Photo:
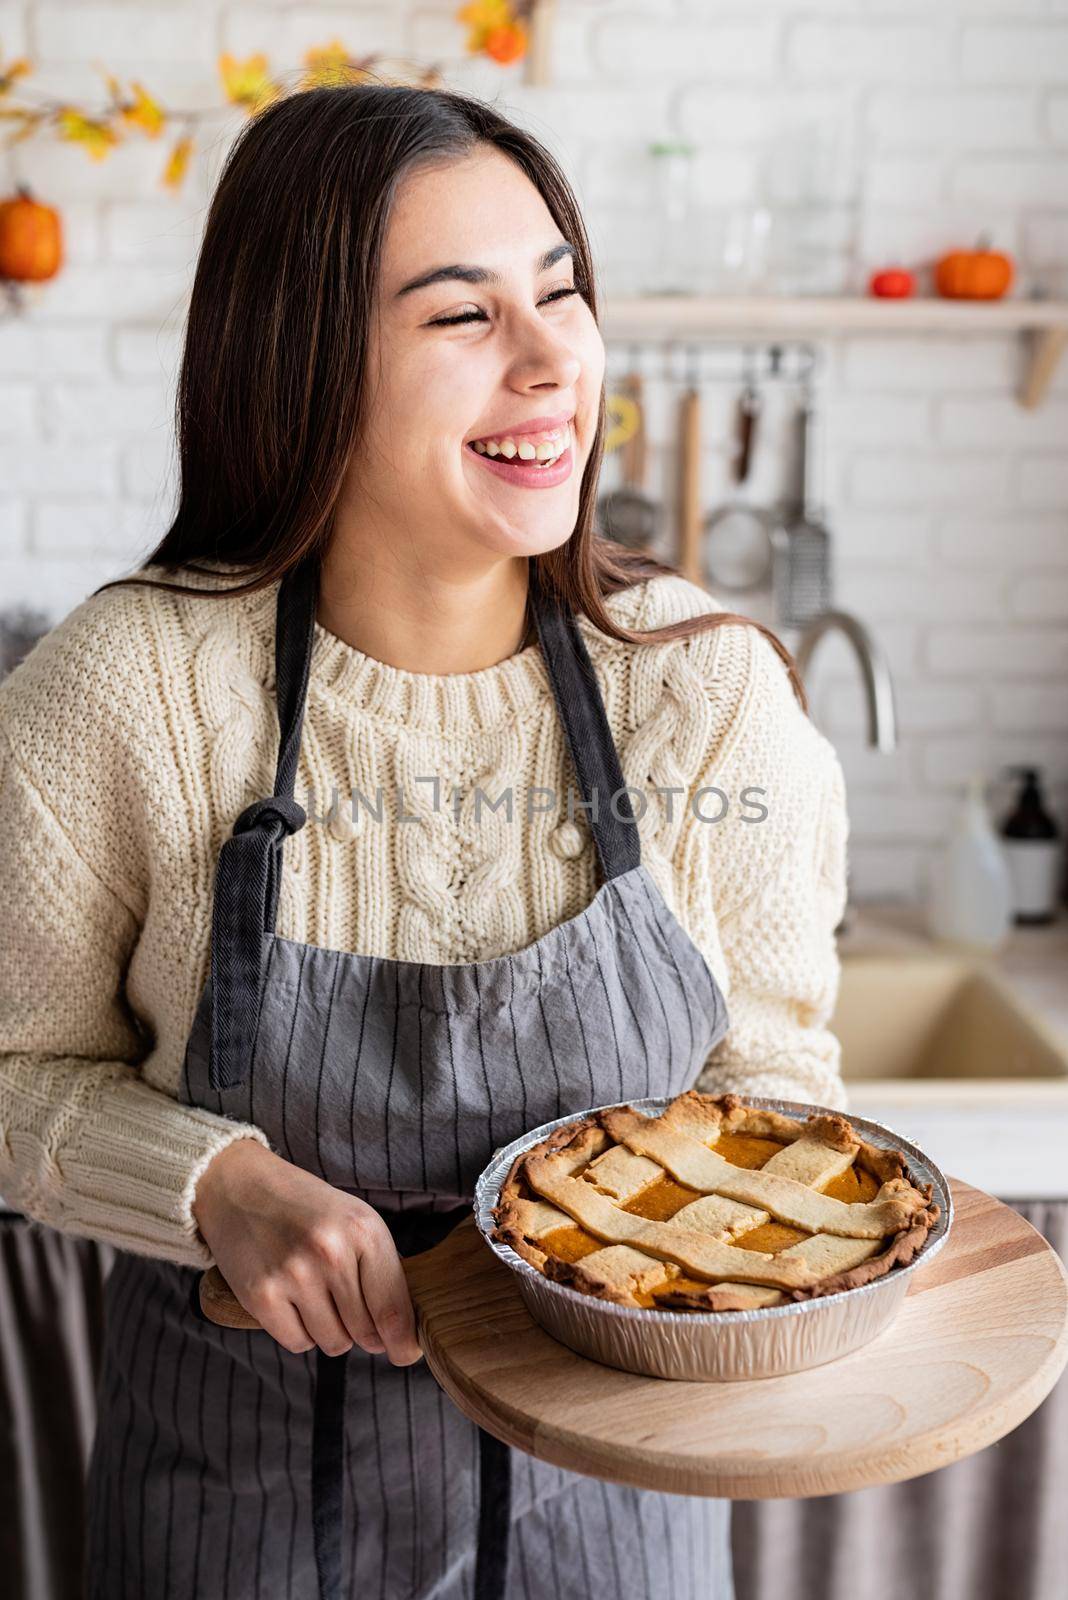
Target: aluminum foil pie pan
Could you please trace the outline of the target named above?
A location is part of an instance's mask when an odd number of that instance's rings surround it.
[[[923,1269],[944,1245],[953,1217],[952,1197],[944,1175],[923,1151],[885,1126],[845,1111],[850,1123],[871,1143],[901,1151],[913,1182],[931,1185],[941,1213],[915,1260],[861,1286],[817,1298],[747,1311],[704,1313],[627,1307],[593,1297],[548,1279],[509,1246],[492,1239],[493,1211],[515,1158],[564,1125],[580,1121],[600,1107],[550,1121],[496,1151],[476,1184],[474,1205],[477,1226],[493,1254],[516,1274],[521,1295],[533,1319],[562,1344],[599,1363],[642,1375],[697,1381],[745,1380],[800,1371],[835,1360],[871,1341],[892,1321],[908,1291],[914,1273]],[[746,1104],[803,1118],[824,1108],[805,1103],[745,1095]],[[627,1101],[635,1110],[651,1116],[665,1109],[672,1096]]]

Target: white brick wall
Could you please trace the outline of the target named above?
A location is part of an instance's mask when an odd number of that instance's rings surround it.
[[[465,60],[454,0],[367,5],[0,1],[0,46],[5,57],[28,51],[39,68],[35,87],[84,98],[100,93],[99,61],[184,105],[217,105],[215,55],[264,49],[277,69],[295,73],[303,49],[338,36],[351,46],[440,60],[448,81],[492,98],[543,137],[573,175],[586,211],[607,293],[638,284],[652,243],[644,146],[651,138],[681,135],[699,142],[700,237],[713,251],[722,214],[759,196],[769,138],[792,123],[830,118],[857,154],[861,179],[857,277],[887,257],[921,262],[985,229],[1020,258],[1025,276],[1067,296],[1068,196],[1068,0],[615,0],[560,0],[554,85],[538,91],[488,63]],[[974,767],[996,780],[1006,762],[1043,762],[1063,821],[1068,809],[1068,369],[1039,413],[1022,412],[1013,398],[1022,356],[1013,338],[840,338],[821,345],[814,491],[833,529],[837,599],[874,629],[895,673],[901,742],[889,756],[866,748],[860,683],[845,645],[828,638],[810,672],[814,716],[840,749],[850,787],[853,895],[897,898],[919,890],[930,852],[952,815],[955,788]],[[36,140],[4,156],[4,190],[23,177],[64,213],[68,264],[57,283],[31,295],[27,315],[0,323],[0,605],[25,600],[56,617],[148,550],[165,527],[173,497],[172,386],[203,209],[238,117],[220,117],[181,197],[166,197],[158,188],[161,146],[142,140],[97,165],[76,150]],[[738,351],[703,352],[704,494],[710,508],[727,491],[726,454]],[[644,351],[652,441],[649,490],[671,506],[677,365],[665,376],[659,351]],[[783,489],[791,390],[769,390],[754,475],[758,492],[773,498]],[[630,349],[609,351],[612,372],[623,370]]]

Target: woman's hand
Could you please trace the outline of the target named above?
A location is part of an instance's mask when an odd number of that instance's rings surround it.
[[[412,1364],[422,1355],[415,1336],[414,1314],[400,1258],[387,1225],[373,1208],[268,1150],[257,1141],[245,1138],[233,1141],[213,1158],[197,1184],[192,1210],[200,1230],[237,1299],[280,1344],[297,1354],[317,1346],[329,1355],[344,1354],[355,1343],[372,1354],[385,1351],[395,1365]]]

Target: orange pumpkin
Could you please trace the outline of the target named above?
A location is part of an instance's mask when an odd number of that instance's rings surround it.
[[[58,211],[34,199],[28,187],[20,183],[14,197],[0,201],[0,279],[24,281],[39,281],[49,279],[56,274],[63,260],[61,217]]]
[[[991,250],[986,239],[981,237],[975,249],[968,251],[951,251],[940,258],[936,264],[935,280],[938,293],[943,297],[959,299],[997,299],[1004,295],[1013,281],[1014,267],[1012,259],[1006,254]]]

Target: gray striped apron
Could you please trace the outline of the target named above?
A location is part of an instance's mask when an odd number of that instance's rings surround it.
[[[275,651],[280,743],[274,794],[241,812],[216,862],[210,970],[187,1044],[180,1099],[260,1126],[282,1156],[376,1206],[404,1256],[432,1246],[469,1212],[475,1180],[495,1149],[542,1122],[596,1105],[690,1088],[728,1021],[715,977],[641,864],[638,833],[594,670],[573,615],[530,573],[532,607],[543,657],[596,847],[602,883],[590,905],[523,950],[482,961],[438,966],[305,945],[274,933],[284,839],[307,820],[294,795],[318,586],[318,566],[305,561],[279,584]],[[218,1329],[195,1314],[196,1271],[122,1252],[110,1276],[98,1426],[90,1471],[89,1592],[92,1600],[275,1600],[584,1600],[604,1587],[620,1600],[730,1600],[729,1503],[622,1487],[559,1469],[501,1444],[469,1421],[441,1392],[424,1363],[400,1367],[355,1347],[344,1357],[290,1353],[264,1333]]]

